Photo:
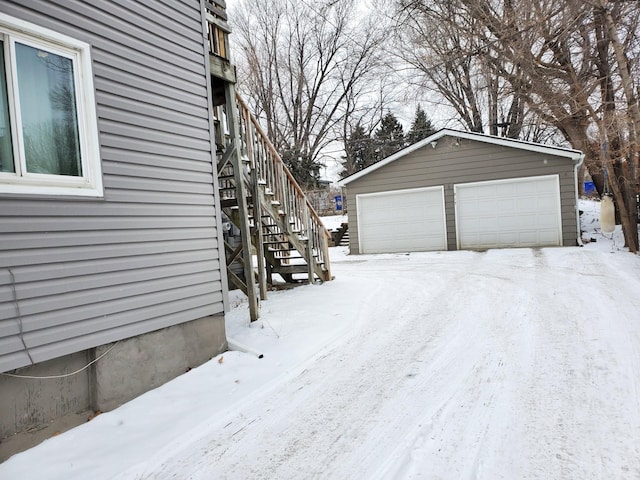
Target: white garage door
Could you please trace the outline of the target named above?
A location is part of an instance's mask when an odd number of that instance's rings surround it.
[[[559,180],[557,175],[455,185],[455,206],[458,249],[475,249],[505,247],[562,246]]]
[[[383,253],[417,251],[446,250],[446,235],[443,187],[426,188],[371,194],[363,194],[356,197],[358,217],[359,245],[360,253]]]

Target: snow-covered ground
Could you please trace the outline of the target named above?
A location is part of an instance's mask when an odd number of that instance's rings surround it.
[[[325,226],[329,231],[337,230],[343,223],[348,223],[348,215],[335,215],[333,216],[323,217],[322,219]]]
[[[334,281],[274,293],[262,304],[261,319],[250,326],[246,306],[239,296],[227,320],[228,336],[250,353],[229,352],[115,410],[0,464],[0,479],[174,479],[332,478],[529,479],[640,479],[640,258],[625,251],[619,229],[610,238],[599,234],[597,202],[582,202],[584,238],[591,241],[583,247],[349,256],[341,246],[332,249]]]

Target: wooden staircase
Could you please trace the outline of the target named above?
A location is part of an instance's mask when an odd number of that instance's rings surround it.
[[[229,131],[225,146],[218,156],[218,185],[222,210],[232,225],[231,230],[240,232],[240,242],[235,244],[225,240],[225,248],[229,281],[249,297],[251,321],[257,320],[259,299],[255,289],[257,284],[260,299],[266,299],[268,284],[272,285],[278,281],[289,283],[323,281],[332,280],[328,251],[331,236],[299,186],[245,103],[234,91],[234,85],[229,83],[226,87],[226,112]],[[228,99],[235,99],[233,105]]]
[[[218,146],[217,165],[218,189],[216,194],[224,216],[219,224],[223,231],[227,276],[230,284],[240,289],[247,295],[251,321],[259,317],[259,301],[266,299],[268,283],[275,284],[278,275],[282,281],[290,283],[303,281],[310,282],[331,280],[328,250],[330,235],[273,146],[245,104],[235,93],[236,70],[229,58],[229,35],[231,31],[227,22],[226,2],[222,0],[206,0],[204,5],[209,45],[209,63],[207,67],[211,77],[211,102],[216,145]]]

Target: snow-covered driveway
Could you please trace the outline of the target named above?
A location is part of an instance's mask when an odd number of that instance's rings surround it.
[[[338,289],[343,278],[362,287],[355,316],[344,320],[359,324],[354,334],[264,396],[259,396],[201,439],[147,471],[145,478],[338,478],[539,478],[543,479],[632,478],[640,477],[640,277],[629,277],[607,261],[611,254],[575,249],[491,251],[357,258],[334,264]],[[629,255],[624,260],[635,263],[637,259]]]
[[[192,390],[184,377],[84,426],[74,444],[78,458],[70,458],[62,435],[0,466],[0,479],[4,472],[15,474],[39,461],[50,464],[46,478],[196,479],[411,478],[446,479],[533,479],[640,478],[640,258],[626,253],[574,248],[555,248],[340,257],[333,265],[336,281],[274,294],[263,305],[262,321],[250,327],[231,318],[230,333],[266,354],[262,361],[236,351],[191,372],[202,396],[204,380],[213,382],[212,408],[168,413],[160,404]],[[134,423],[138,414],[164,424],[150,432],[145,449],[131,441],[118,425]],[[97,436],[113,437],[113,445],[95,444]],[[196,415],[176,432],[179,417]],[[227,402],[215,404],[228,393]]]

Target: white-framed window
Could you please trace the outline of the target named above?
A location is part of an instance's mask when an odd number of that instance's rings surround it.
[[[89,44],[4,14],[0,14],[0,193],[56,195],[71,195],[101,197],[103,193],[96,110]]]

